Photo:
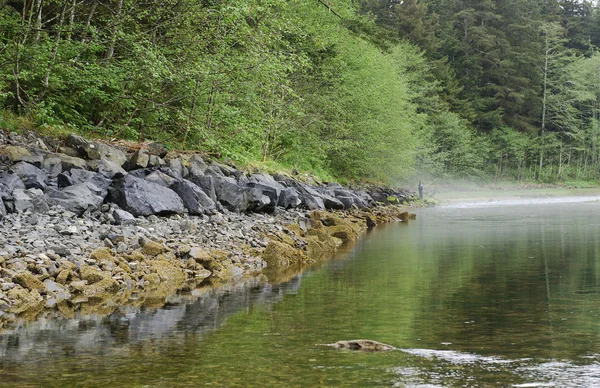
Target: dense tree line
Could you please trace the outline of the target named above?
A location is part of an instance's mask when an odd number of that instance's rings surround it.
[[[397,36],[418,45],[435,68],[433,72],[445,88],[440,96],[450,103],[453,111],[459,114],[475,132],[479,147],[466,151],[474,161],[482,161],[486,167],[482,172],[498,177],[547,180],[582,178],[600,179],[598,110],[600,75],[600,59],[597,52],[600,45],[600,6],[598,2],[579,0],[362,0],[362,11],[375,17],[378,24]],[[468,172],[464,169],[457,170],[446,163],[445,171],[454,174]]]
[[[600,44],[600,14],[598,5],[588,1],[546,0],[175,0],[144,1],[120,0],[28,0],[0,2],[0,102],[5,110],[34,119],[39,125],[63,126],[100,135],[140,140],[154,139],[180,147],[194,148],[242,161],[263,160],[340,177],[397,181],[419,174],[513,177],[518,179],[595,178],[600,174],[599,120],[600,60],[595,48]]]

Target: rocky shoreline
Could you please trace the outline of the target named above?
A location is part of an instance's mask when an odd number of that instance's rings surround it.
[[[202,283],[231,282],[268,271],[286,268],[280,273],[295,273],[302,267],[332,256],[340,245],[356,240],[363,231],[380,223],[408,219],[412,216],[395,205],[406,201],[411,193],[386,189],[354,190],[335,184],[305,183],[294,177],[244,171],[194,155],[169,152],[157,143],[133,150],[118,145],[91,141],[71,134],[67,139],[42,138],[34,132],[21,134],[0,132],[0,327],[20,317],[34,319],[45,311],[54,310],[68,317],[81,310],[107,313],[124,304],[158,306],[165,303],[165,297],[185,288],[192,288]]]

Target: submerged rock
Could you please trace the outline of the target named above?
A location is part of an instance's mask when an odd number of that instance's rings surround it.
[[[330,346],[336,348],[365,351],[389,351],[397,349],[394,346],[383,343],[376,341],[370,340],[361,339],[357,340],[345,340],[339,341],[335,343],[329,344],[325,344],[325,346]]]

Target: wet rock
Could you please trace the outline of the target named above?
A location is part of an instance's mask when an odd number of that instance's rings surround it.
[[[260,257],[267,263],[269,267],[283,267],[295,264],[303,263],[308,261],[308,259],[301,251],[281,242],[275,241],[270,241]]]
[[[397,349],[393,346],[379,342],[370,340],[350,340],[348,341],[339,341],[335,343],[331,344],[326,344],[326,346],[330,346],[336,348],[364,351],[389,351]]]
[[[153,241],[147,241],[144,245],[142,249],[142,253],[145,255],[153,257],[157,256],[165,252],[166,252],[166,248],[161,244],[157,242]]]
[[[46,288],[44,284],[35,276],[31,273],[27,272],[23,272],[18,274],[13,277],[12,282],[13,282],[28,290],[36,290],[39,292],[46,292]]]
[[[182,201],[174,191],[160,185],[128,175],[115,183],[110,195],[111,200],[125,210],[136,216],[148,216],[153,214],[164,215],[178,213],[184,213],[185,209]]]

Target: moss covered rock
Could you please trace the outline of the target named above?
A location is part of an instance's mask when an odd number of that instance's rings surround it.
[[[269,267],[282,267],[306,262],[308,258],[303,253],[301,250],[293,248],[287,244],[277,241],[270,241],[261,256],[267,263]]]
[[[28,272],[24,272],[18,274],[13,277],[12,281],[17,284],[30,291],[35,290],[39,292],[46,292],[46,286],[34,275]]]
[[[167,251],[166,247],[162,244],[154,241],[149,241],[143,246],[142,251],[142,253],[146,255],[151,257],[155,257],[166,252]]]

